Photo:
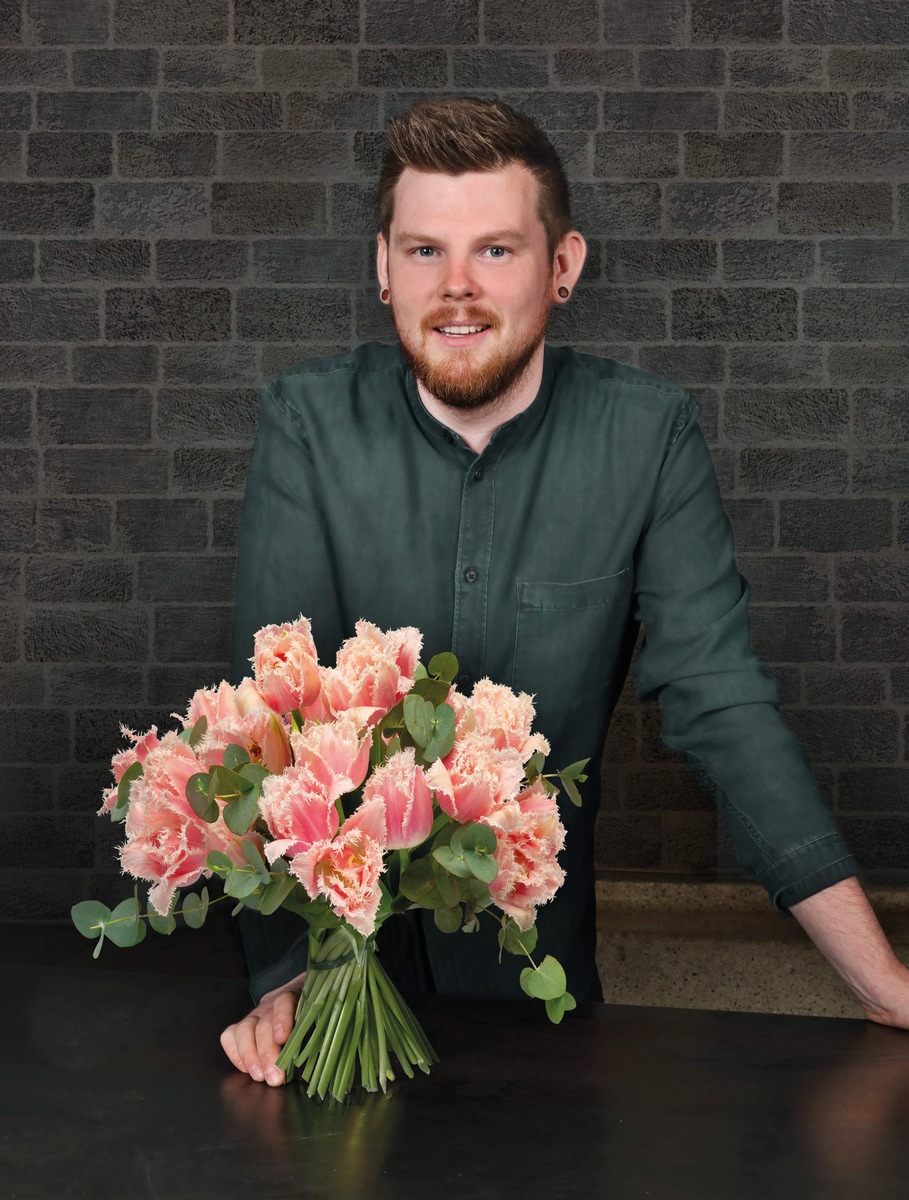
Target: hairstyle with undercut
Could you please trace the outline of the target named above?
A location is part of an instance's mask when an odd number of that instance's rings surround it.
[[[547,136],[531,119],[503,102],[470,98],[419,101],[390,121],[378,189],[379,224],[387,241],[393,216],[395,187],[404,169],[456,175],[471,171],[492,171],[516,162],[524,165],[533,173],[539,184],[538,213],[546,231],[550,256],[571,227],[569,189],[562,163]]]

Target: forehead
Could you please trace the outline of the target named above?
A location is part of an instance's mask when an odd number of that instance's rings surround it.
[[[538,211],[539,183],[530,170],[522,164],[512,163],[502,168],[480,172],[467,172],[457,175],[415,170],[409,167],[403,171],[395,187],[392,231],[454,224],[465,229],[474,224],[486,226],[492,218],[497,225],[516,226],[531,232],[535,226],[543,230]]]

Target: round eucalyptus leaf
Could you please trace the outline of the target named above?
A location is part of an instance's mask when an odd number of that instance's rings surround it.
[[[93,900],[86,900],[71,907],[71,918],[78,931],[84,936],[91,939],[98,938],[101,934],[104,926],[111,916],[111,910],[101,902]]]
[[[520,981],[521,988],[530,996],[544,1000],[553,999],[562,995],[566,990],[566,979],[564,971],[560,963],[553,957],[548,954],[537,968],[526,968],[521,972]]]
[[[462,912],[460,904],[445,906],[438,908],[434,911],[434,921],[438,929],[444,933],[455,933],[461,928]]]

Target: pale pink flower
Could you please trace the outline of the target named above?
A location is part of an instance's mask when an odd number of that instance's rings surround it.
[[[290,740],[296,765],[306,767],[324,783],[332,800],[358,788],[363,783],[369,768],[371,738],[368,732],[362,735],[355,721],[348,717],[341,717],[336,721],[323,724],[308,720],[300,731],[291,733]]]
[[[526,763],[535,751],[539,750],[546,756],[550,751],[549,743],[541,734],[531,734],[531,727],[535,712],[532,697],[524,692],[517,694],[509,687],[494,683],[487,677],[476,682],[469,703],[469,708],[474,716],[474,724],[476,729],[489,735],[498,749],[509,748],[520,752],[522,762]]]
[[[98,811],[99,815],[114,808],[118,798],[118,786],[127,769],[137,762],[144,763],[150,751],[159,744],[156,726],[152,726],[149,731],[141,735],[137,734],[125,726],[120,725],[121,734],[133,741],[133,746],[115,754],[112,759],[112,769],[115,781],[115,786],[103,790],[103,804]]]
[[[238,712],[237,703],[237,692],[228,682],[222,680],[215,688],[200,688],[192,696],[185,716],[181,717],[175,713],[170,715],[182,720],[184,728],[192,728],[201,717],[205,716],[209,727],[226,718],[235,716]]]
[[[247,751],[251,762],[264,766],[270,772],[279,773],[292,763],[292,758],[287,727],[278,715],[264,704],[260,707],[250,709],[244,716],[237,712],[233,717],[225,717],[209,727],[198,746],[198,756],[203,765],[201,769],[208,770],[213,766],[222,764],[226,748],[233,743]]]
[[[495,830],[497,841],[495,856],[498,867],[497,877],[489,886],[494,902],[524,930],[530,929],[536,918],[536,908],[552,899],[564,881],[565,873],[555,858],[564,844],[565,830],[560,820],[555,799],[546,793],[542,783],[536,781],[516,798],[483,818],[483,822]]]
[[[519,752],[509,749],[497,749],[490,736],[474,730],[457,740],[453,749],[445,758],[435,761],[427,770],[426,777],[442,810],[459,822],[465,823],[482,817],[516,796],[523,779],[523,764]]]
[[[363,805],[344,824],[334,839],[318,842],[292,859],[290,868],[312,898],[326,897],[335,913],[366,937],[374,932],[376,916],[382,896],[379,878],[384,866],[382,842],[369,833],[363,824],[377,827],[380,805],[372,804],[362,813]]]
[[[258,691],[275,712],[284,713],[310,705],[317,699],[321,686],[316,647],[311,634],[311,622],[301,615],[295,622],[264,626],[255,634],[253,664]]]
[[[338,830],[340,820],[337,808],[323,781],[317,778],[308,767],[298,765],[289,768],[281,774],[272,775],[263,780],[259,806],[260,812],[274,840],[266,844],[265,853],[270,863],[282,855],[292,856],[316,843],[331,839]]]
[[[356,636],[346,641],[339,649],[335,667],[324,672],[323,691],[332,715],[348,714],[361,727],[374,724],[411,690],[422,644],[422,635],[416,628],[406,627],[384,633],[371,623],[361,620],[356,623]]]
[[[374,771],[366,785],[363,795],[363,805],[378,799],[383,804],[386,828],[385,843],[389,849],[408,849],[420,844],[428,837],[433,823],[432,793],[423,768],[415,763],[415,750],[408,748],[394,755]]]

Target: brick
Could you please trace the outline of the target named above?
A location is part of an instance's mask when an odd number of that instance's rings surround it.
[[[207,518],[204,503],[196,499],[135,499],[120,501],[117,506],[116,533],[117,548],[121,551],[146,552],[170,552],[204,550],[207,536]]]
[[[30,281],[34,275],[35,243],[29,239],[18,239],[6,241],[0,241],[0,283],[10,283]]]
[[[843,240],[824,239],[820,244],[821,265],[820,280],[824,284],[845,283],[909,283],[909,240],[868,238]]]
[[[665,280],[710,281],[715,278],[717,270],[716,244],[707,241],[685,240],[616,240],[610,245],[606,268],[606,279],[624,284]]]
[[[61,6],[58,0],[25,0],[26,40],[33,43],[66,45],[70,43],[83,44],[105,42],[108,37],[108,0],[68,0],[66,5]]]
[[[87,559],[42,556],[28,558],[25,570],[25,599],[41,603],[113,603],[130,601],[133,594],[133,568],[126,560],[95,557]]]
[[[158,280],[167,281],[189,280],[211,282],[242,282],[246,280],[248,269],[248,246],[246,242],[223,239],[214,240],[184,239],[178,240],[160,239],[156,247],[156,272]]]
[[[552,317],[549,333],[553,340],[574,343],[578,341],[598,342],[623,339],[664,340],[666,328],[665,301],[663,296],[647,292],[624,291],[620,289],[580,288],[575,293],[571,304],[556,309]]]
[[[38,456],[36,451],[19,449],[0,450],[0,475],[4,482],[4,493],[9,494],[26,494],[35,495],[38,490]]]
[[[829,370],[831,380],[836,383],[865,383],[898,386],[904,384],[909,366],[909,347],[897,344],[877,346],[873,345],[845,343],[829,347]]]
[[[834,598],[840,601],[865,602],[901,602],[909,600],[909,558],[905,554],[898,553],[891,555],[840,557],[834,560]]]
[[[611,179],[617,176],[645,177],[670,177],[679,175],[680,166],[679,135],[672,133],[596,134],[595,146],[594,171],[596,175]]]
[[[87,90],[83,91],[38,92],[37,123],[39,128],[47,129],[108,131],[109,130],[150,129],[152,121],[152,101],[150,93],[138,91],[114,91]]]
[[[897,288],[856,288],[847,289],[829,288],[806,289],[804,293],[803,310],[804,336],[810,339],[825,340],[866,339],[870,341],[887,340],[902,341],[909,326],[909,290]]]
[[[319,233],[325,229],[325,199],[324,186],[316,184],[281,183],[214,183],[212,190],[212,231],[219,234],[279,233]]]
[[[793,42],[844,44],[880,44],[909,42],[909,12],[903,4],[887,0],[869,0],[865,3],[854,5],[831,4],[828,0],[790,0],[789,35]]]
[[[729,51],[729,73],[731,86],[757,89],[823,86],[825,82],[822,50],[798,49],[735,48]]]
[[[27,91],[20,92],[0,92],[0,129],[9,130],[27,130],[31,125],[31,97]]]
[[[660,50],[640,50],[638,64],[640,82],[643,87],[699,87],[722,86],[725,81],[725,53],[719,49],[690,49]]]
[[[157,0],[152,6],[143,0],[116,0],[113,25],[114,41],[122,45],[217,43],[226,42],[228,34],[228,0],[194,0],[194,4],[188,5],[179,0]]]
[[[34,87],[40,86],[53,87],[66,87],[68,82],[66,52],[62,49],[0,49],[0,77],[5,87],[17,86]]]
[[[0,858],[0,867],[15,867],[27,860],[33,875],[36,868],[54,868],[54,875],[61,868],[84,868],[93,866],[95,832],[94,819],[87,815],[67,815],[55,813],[47,816],[29,815],[8,815],[3,818]],[[25,732],[32,761],[41,761],[34,757],[36,729]],[[59,761],[58,753],[53,761]],[[34,915],[29,908],[28,916]]]
[[[324,0],[316,5],[301,5],[292,0],[271,0],[265,7],[256,0],[234,0],[234,37],[237,42],[268,45],[294,43],[308,44],[356,43],[359,39],[359,0]],[[382,37],[380,41],[395,41],[395,37]],[[418,42],[423,39],[415,36],[405,40]],[[438,36],[429,40],[449,40]]]
[[[162,76],[164,86],[176,88],[200,88],[237,87],[253,89],[259,85],[255,51],[224,48],[206,48],[196,50],[170,49],[163,51]]]
[[[24,138],[21,133],[0,131],[0,180],[20,177],[23,173],[23,150]]]
[[[886,709],[874,710],[863,708],[794,709],[787,714],[787,722],[802,742],[812,762],[854,763],[859,764],[888,763],[896,758],[898,743],[898,716],[894,711]]]
[[[157,666],[152,665],[149,670],[148,694],[150,703],[172,706],[176,709],[185,710],[187,698],[201,685],[207,686],[229,675],[229,662],[223,663]]]
[[[566,131],[595,130],[599,124],[598,98],[594,91],[544,91],[508,93],[506,97],[508,103],[529,117],[541,128],[546,131],[562,130]]]
[[[253,277],[256,283],[294,283],[301,284],[362,283],[364,271],[363,246],[361,240],[345,239],[287,239],[259,239],[252,243],[254,264]]]
[[[773,196],[770,184],[746,183],[672,183],[667,188],[668,228],[672,233],[711,234],[750,231],[754,233],[772,232],[775,221]]]
[[[836,183],[803,184],[782,182],[779,187],[779,231],[784,234],[839,233],[888,233],[892,231],[892,193],[888,184]]]
[[[77,450],[61,449],[46,449],[45,454],[45,478],[47,491],[52,494],[80,495],[85,494],[123,496],[138,493],[164,493],[167,488],[168,465],[166,453],[162,450],[124,449],[91,449],[81,448]]]
[[[809,666],[805,668],[805,702],[809,705],[842,705],[875,707],[883,704],[886,694],[886,671],[879,668],[856,668]]]
[[[900,503],[898,510],[897,541],[900,548],[909,548],[909,503]]]
[[[783,138],[781,134],[765,133],[743,134],[715,134],[694,132],[685,135],[685,172],[690,178],[705,179],[768,176],[777,176],[782,172],[783,154]]]
[[[238,291],[237,332],[239,337],[256,340],[284,338],[290,340],[298,338],[303,329],[314,338],[329,337],[338,330],[349,328],[350,306],[349,294],[342,289],[244,288]]]
[[[158,127],[163,130],[197,129],[208,130],[279,129],[282,125],[281,96],[273,92],[176,91],[161,91],[158,100]]]
[[[150,248],[148,242],[123,239],[55,239],[45,238],[41,244],[39,272],[43,281],[57,283],[70,283],[92,280],[110,280],[138,281],[148,277],[150,272]]]
[[[58,345],[36,345],[5,343],[0,343],[0,381],[8,382],[49,383],[61,382],[66,379],[67,373],[65,347]]]
[[[382,87],[399,88],[406,87],[425,88],[446,87],[448,83],[448,55],[445,49],[408,49],[361,49],[357,57],[357,82],[360,87]]]
[[[0,443],[25,443],[31,440],[32,419],[31,415],[32,405],[30,392],[23,389],[0,389]]]
[[[103,233],[117,233],[125,235],[153,236],[164,233],[203,234],[209,232],[208,202],[204,185],[200,183],[107,183],[100,186],[98,196],[98,228]]]
[[[793,500],[785,499],[780,501],[780,547],[785,550],[830,553],[845,551],[871,551],[889,548],[892,540],[892,509],[888,500]]]
[[[721,289],[702,288],[698,289],[675,289],[672,294],[672,338],[717,341],[765,341],[793,339],[797,337],[797,297],[794,290],[778,288],[751,288]]]
[[[909,442],[909,395],[904,388],[887,390],[871,389],[858,389],[853,397],[854,414],[853,439],[858,444],[890,446],[894,443]]]
[[[111,506],[108,500],[75,500],[68,498],[64,500],[45,500],[40,503],[37,510],[34,538],[34,548],[39,551],[68,553],[85,550],[108,549],[111,541]]]
[[[351,49],[314,47],[294,49],[266,48],[261,51],[262,80],[264,88],[311,87],[323,89],[353,86],[354,81],[354,58]]]
[[[790,139],[791,175],[812,180],[829,179],[877,178],[881,179],[909,177],[909,133],[872,133],[806,134],[793,133]]]
[[[839,789],[839,809],[846,811],[886,811],[891,810],[906,811],[909,807],[909,770],[899,767],[846,768],[840,772]]]
[[[661,818],[659,814],[636,814],[608,815],[604,812],[599,815],[595,828],[594,851],[595,863],[599,869],[655,869],[661,864]]]
[[[24,183],[0,182],[0,231],[19,233],[77,232],[91,230],[94,219],[93,193],[90,185],[83,183]]]
[[[909,474],[909,451],[893,450],[869,450],[855,453],[853,469],[853,490],[857,493],[877,493],[890,491],[905,492]]]
[[[625,808],[637,812],[647,812],[679,810],[683,812],[714,811],[714,801],[698,785],[691,773],[675,766],[630,768],[624,776]]]
[[[22,21],[22,7],[21,0],[0,0],[0,43],[17,43],[21,41],[23,36]]]
[[[909,667],[904,668],[898,666],[894,666],[891,672],[892,686],[892,693],[894,700],[903,701],[909,700]]]
[[[738,42],[769,42],[782,40],[783,18],[783,0],[691,0],[691,18],[692,38],[694,42],[707,42],[725,45]]]
[[[801,130],[849,129],[848,96],[844,93],[822,92],[742,91],[728,93],[725,99],[725,127],[730,130],[758,129]]]
[[[255,434],[259,395],[255,389],[206,389],[163,389],[159,392],[156,431],[161,441],[182,444],[192,444],[211,441],[250,442]]]
[[[349,154],[346,140],[333,133],[280,133],[238,133],[225,135],[223,149],[223,172],[231,180],[250,178],[294,178],[309,180],[342,176],[346,173]]]
[[[0,553],[11,553],[33,551],[35,544],[36,504],[30,500],[5,500],[0,500]]]
[[[849,409],[847,393],[843,390],[823,389],[731,389],[726,391],[724,418],[725,436],[741,443],[782,442],[814,443],[849,442]]]
[[[74,347],[72,353],[72,368],[73,380],[78,383],[91,383],[100,384],[153,382],[158,376],[158,352],[155,346],[128,346],[110,345]]]
[[[778,493],[841,494],[846,491],[849,475],[847,454],[845,450],[764,449],[746,448],[739,453],[739,488],[746,493]]]
[[[287,126],[292,129],[314,130],[375,129],[379,127],[379,102],[376,94],[363,92],[308,92],[298,91],[287,94]]]
[[[174,490],[182,494],[189,494],[219,492],[242,492],[248,467],[250,447],[223,449],[213,449],[194,447],[190,450],[178,449],[174,452],[172,473]]]
[[[776,282],[798,282],[813,279],[815,272],[815,246],[813,242],[792,240],[778,241],[743,239],[723,242],[723,277],[730,282],[742,282],[762,280]]]
[[[149,620],[146,611],[122,607],[83,607],[67,605],[63,607],[33,606],[27,616],[24,630],[26,658],[31,661],[144,661],[147,657],[149,642]]]
[[[909,129],[909,96],[904,92],[857,92],[854,97],[854,112],[853,127],[860,130],[870,130],[881,131]]]
[[[150,438],[151,424],[150,418],[151,394],[143,389],[74,389],[39,390],[37,405],[38,430],[43,441],[52,444],[74,444],[147,442]]]
[[[14,665],[0,668],[0,704],[11,708],[40,706],[43,702],[45,689],[43,668],[39,667]],[[42,789],[40,782],[36,794],[32,796],[29,806],[32,811],[41,807],[41,799],[50,798],[50,788]],[[0,799],[0,805],[11,808],[11,798],[4,794]],[[4,793],[8,790],[5,770]]]
[[[166,712],[146,706],[136,707],[132,705],[112,713],[108,704],[99,708],[84,707],[80,712],[76,735],[75,757],[77,762],[93,762],[102,767],[103,773],[97,777],[98,782],[105,784],[109,781],[109,768],[112,755],[124,749],[126,742],[118,730],[121,723],[136,731],[146,731],[156,724],[161,732],[174,726]]]
[[[158,662],[226,661],[230,657],[232,606],[169,606],[157,609],[155,628],[154,657]]]
[[[7,288],[0,292],[0,327],[4,332],[4,337],[11,341],[91,340],[99,337],[99,298],[97,293],[49,289]]]
[[[143,668],[93,664],[89,667],[82,666],[54,665],[48,669],[48,690],[55,702],[64,705],[70,704],[82,707],[87,705],[102,704],[119,707],[123,704],[131,704],[144,695]],[[108,783],[105,777],[104,786]]]
[[[613,0],[604,7],[604,38],[609,43],[623,42],[638,45],[678,45],[688,41],[686,25],[687,16],[685,0],[653,0],[645,6],[637,5],[631,0]],[[561,40],[557,32],[553,40]]]
[[[118,136],[118,166],[120,175],[126,178],[151,178],[212,175],[215,171],[217,146],[215,134],[207,133],[125,133]]]
[[[13,557],[0,557],[0,599],[14,601],[19,600],[22,591],[21,584],[21,559]]]
[[[77,87],[137,87],[156,86],[158,79],[158,52],[150,48],[143,49],[75,50],[72,57],[73,84]]]
[[[740,556],[738,560],[739,569],[752,586],[754,603],[783,602],[799,604],[809,604],[813,602],[827,602],[830,590],[825,560],[814,557],[787,555],[767,556]],[[768,607],[766,611],[768,621],[773,611]]]
[[[904,604],[900,607],[870,606],[866,605],[859,608],[844,608],[842,613],[841,652],[844,661],[878,662],[884,664],[909,662],[909,612]]]
[[[308,358],[324,357],[347,352],[363,338],[355,336],[342,342],[323,341],[310,343],[300,342],[292,342],[264,343],[261,348],[262,379],[268,379],[296,366]],[[387,315],[386,306],[380,306],[373,296],[371,305]],[[356,328],[358,333],[362,333],[358,324]],[[359,321],[359,307],[356,314]],[[393,341],[393,333],[388,338]],[[360,299],[358,295],[357,300],[359,305]]]
[[[226,288],[173,287],[154,289],[109,289],[107,293],[105,334],[112,340],[156,341],[202,341],[219,339],[228,340],[231,336],[231,295]]]
[[[830,82],[833,86],[859,87],[863,85],[873,87],[904,87],[909,79],[909,49],[902,47],[880,49],[864,47],[858,48],[832,48],[828,55],[828,67]]]
[[[594,234],[607,234],[611,237],[657,233],[660,227],[661,217],[660,188],[654,182],[610,184],[576,184],[572,189],[573,218],[578,226]]]
[[[734,531],[736,549],[738,553],[767,551],[773,547],[774,535],[774,524],[773,505],[765,500],[731,498],[727,497],[724,501],[724,506]]]
[[[14,662],[21,657],[20,644],[19,617],[21,610],[19,605],[0,605],[0,662]]]
[[[671,381],[677,381],[685,385],[722,382],[725,377],[725,350],[723,346],[693,345],[666,345],[660,346],[642,347],[639,357],[639,366]]]
[[[29,135],[27,171],[31,177],[52,176],[75,178],[96,178],[109,176],[112,172],[113,140],[111,133],[34,132]]]
[[[138,599],[146,601],[183,602],[193,603],[210,602],[232,602],[234,593],[235,557],[231,555],[218,557],[176,556],[157,556],[139,559]]]
[[[242,501],[221,497],[215,497],[212,501],[212,549],[217,550],[236,551]]]
[[[85,871],[73,868],[64,870],[47,868],[37,872],[30,866],[28,869],[8,869],[0,871],[0,919],[7,921],[62,921],[73,905],[86,895]]]
[[[603,124],[606,129],[630,130],[717,129],[719,120],[717,96],[710,92],[686,91],[605,92],[603,99]]]
[[[547,53],[531,50],[469,49],[453,51],[453,84],[457,88],[485,89],[494,78],[498,88],[523,88],[534,87],[545,88],[550,84]],[[555,82],[566,82],[560,75],[560,63],[563,55],[572,55],[573,51],[559,51],[555,57]],[[615,58],[623,57],[631,68],[630,58],[615,51]],[[586,81],[570,76],[572,84],[577,84]],[[625,82],[632,83],[632,73],[629,69]],[[391,86],[400,87],[403,83],[396,79]],[[430,86],[426,81],[415,86]],[[365,82],[361,69],[360,82]],[[443,79],[438,86],[446,86]],[[601,75],[600,82],[606,82]]]
[[[163,352],[163,378],[165,383],[195,385],[223,385],[257,384],[259,377],[255,348],[250,346],[216,344],[209,346],[178,346],[166,347]]]

